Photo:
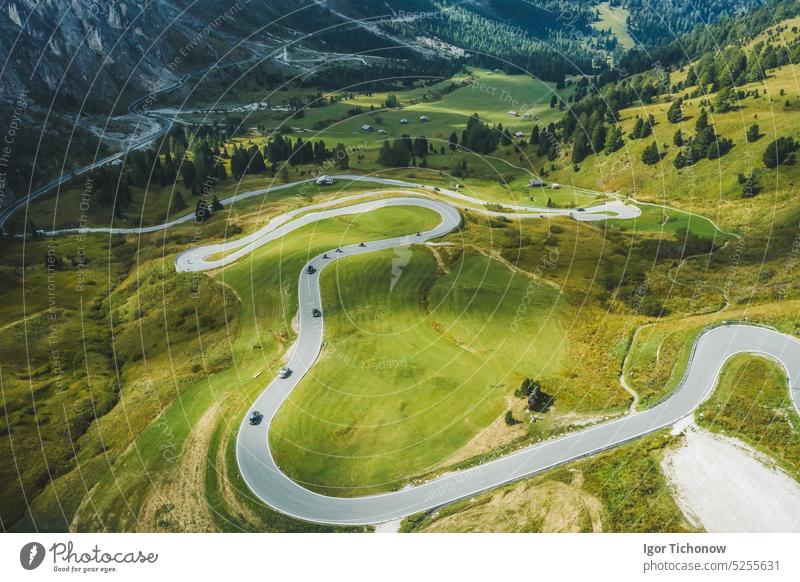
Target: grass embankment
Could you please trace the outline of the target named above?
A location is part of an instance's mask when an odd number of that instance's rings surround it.
[[[295,479],[328,494],[354,495],[399,487],[411,478],[475,464],[522,446],[621,413],[630,398],[618,384],[619,370],[634,326],[645,319],[630,308],[637,282],[660,261],[650,246],[630,245],[630,235],[564,219],[548,221],[494,221],[468,213],[464,230],[442,240],[454,246],[417,249],[402,258],[394,251],[347,260],[322,276],[327,346],[312,376],[304,381],[276,419],[271,439],[280,465]],[[513,392],[524,377],[540,378],[556,404],[534,424]],[[615,266],[618,258],[627,271],[615,278],[604,265]],[[501,419],[508,408],[521,423],[507,427]],[[598,351],[597,344],[611,347]],[[394,270],[397,280],[391,291]]]
[[[96,236],[25,243],[26,269],[21,265],[21,243],[4,248],[5,296],[18,297],[4,308],[3,397],[5,408],[0,443],[6,459],[1,514],[4,529],[38,530],[189,530],[254,528],[284,530],[298,527],[296,522],[274,514],[249,498],[230,459],[231,435],[243,411],[264,382],[253,376],[275,364],[293,334],[289,327],[296,274],[313,244],[331,246],[430,226],[439,219],[430,213],[390,209],[310,227],[250,260],[240,262],[236,276],[223,273],[218,282],[204,275],[176,274],[172,267],[172,251],[185,248],[194,235],[193,227],[181,227],[164,234],[132,238]],[[50,243],[65,263],[49,280],[43,262]],[[83,247],[87,255],[83,289],[77,290],[77,269],[69,262]],[[225,224],[214,220],[203,226],[203,242],[220,236]],[[48,283],[53,287],[54,321],[50,321]],[[217,446],[221,463],[205,453]],[[205,493],[217,504],[209,508]]]
[[[3,293],[9,300],[2,311],[2,327],[3,417],[0,426],[0,450],[8,462],[3,464],[2,477],[5,483],[0,501],[3,528],[65,531],[85,494],[109,469],[137,434],[160,413],[161,407],[202,375],[203,368],[212,372],[228,364],[224,344],[227,316],[235,316],[239,307],[225,296],[220,285],[205,277],[196,282],[175,273],[170,262],[163,264],[147,255],[154,247],[142,249],[120,237],[111,240],[95,236],[84,241],[74,236],[45,242],[27,242],[24,248],[19,244],[3,246]],[[48,272],[45,262],[48,251],[56,266]],[[79,270],[75,264],[82,252],[85,268]],[[143,261],[133,268],[138,256]]]
[[[430,514],[421,514],[408,518],[403,525],[403,531],[432,532],[683,532],[692,530],[672,498],[668,485],[660,470],[660,460],[673,438],[663,431],[598,455],[448,506]]]
[[[745,318],[750,322],[773,326],[782,331],[795,335],[800,332],[800,324],[795,320],[800,303],[796,299],[783,303],[773,303],[732,308],[726,311],[662,321],[641,328],[631,346],[625,370],[627,382],[640,394],[640,407],[645,408],[664,398],[676,388],[682,378],[693,344],[698,336],[707,326],[727,321],[745,322]]]
[[[700,425],[710,430],[738,438],[766,454],[796,479],[800,479],[800,419],[789,394],[785,372],[782,367],[772,360],[754,355],[746,354],[734,357],[725,366],[712,396],[699,409],[695,419]]]

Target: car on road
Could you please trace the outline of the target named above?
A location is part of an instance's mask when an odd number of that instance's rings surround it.
[[[256,410],[255,410],[253,411],[252,411],[249,417],[249,424],[252,425],[259,425],[263,418],[263,414]]]
[[[310,275],[315,273],[316,272],[316,268],[314,266],[310,265],[306,268],[306,273]]]
[[[283,367],[279,369],[278,374],[281,379],[285,379],[289,377],[292,373],[291,369],[287,367]]]
[[[342,248],[337,248],[336,251],[338,253],[342,253],[344,252],[340,249]]]
[[[327,253],[325,253],[322,258],[325,259],[329,259],[329,257]]]
[[[435,186],[434,189],[434,191],[439,192],[441,191],[439,187],[437,186]]]
[[[366,246],[364,242],[360,242],[358,246],[360,247],[364,247]]]
[[[312,317],[317,318],[321,317],[322,313],[321,312],[318,308],[313,308],[312,311]]]
[[[585,208],[580,207],[576,209],[578,210],[576,211],[580,212],[584,212],[585,210]]]

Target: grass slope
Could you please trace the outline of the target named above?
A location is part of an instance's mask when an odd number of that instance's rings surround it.
[[[800,418],[790,398],[784,369],[771,360],[753,355],[739,355],[727,363],[711,398],[701,406],[696,417],[700,425],[714,431],[738,438],[765,453],[796,479],[800,478]]]
[[[564,330],[559,321],[561,305],[557,291],[550,289],[536,295],[529,306],[532,312],[524,338],[508,333],[508,322],[526,295],[527,279],[481,255],[467,255],[442,274],[433,256],[425,249],[414,249],[409,256],[402,251],[389,251],[343,260],[323,276],[323,306],[326,316],[326,346],[321,360],[284,406],[272,425],[271,440],[278,464],[294,478],[318,490],[337,495],[354,495],[399,487],[408,477],[427,471],[461,447],[505,410],[511,388],[525,376],[556,375],[563,365],[566,348]],[[391,292],[392,267],[407,261]]]

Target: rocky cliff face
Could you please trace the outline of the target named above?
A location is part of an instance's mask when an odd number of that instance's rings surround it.
[[[169,84],[187,72],[204,68],[226,54],[231,58],[253,54],[254,50],[301,38],[304,34],[348,19],[333,7],[308,0],[233,0],[226,2],[210,0],[8,0],[0,8],[0,51],[8,57],[0,73],[0,99],[9,102],[25,88],[37,104],[48,106],[52,101],[72,109],[103,109],[118,99],[143,93]],[[338,35],[344,49],[353,36]],[[313,46],[315,39],[306,41]]]
[[[159,75],[158,67],[166,55],[166,44],[155,40],[175,8],[166,3],[133,0],[114,2],[97,2],[90,0],[46,0],[37,2],[33,0],[7,0],[0,15],[0,49],[8,58],[0,78],[3,96],[12,96],[27,88],[34,99],[42,105],[54,98],[79,105],[86,96],[89,100],[102,101],[115,97],[127,83],[138,90],[153,82]]]

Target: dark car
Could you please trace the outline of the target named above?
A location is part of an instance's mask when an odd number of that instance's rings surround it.
[[[249,424],[252,425],[259,425],[263,418],[263,414],[256,410],[255,410],[253,411],[252,411],[249,417]]]
[[[290,368],[286,367],[282,367],[278,372],[280,378],[283,379],[287,378],[292,374],[292,370]]]
[[[580,207],[576,209],[578,210],[576,211],[580,212],[584,212],[585,210],[585,208]]]
[[[435,186],[434,189],[434,191],[439,192],[441,191],[439,187],[437,186]]]
[[[360,247],[364,247],[366,246],[364,242],[360,242],[358,246]]]
[[[311,265],[309,265],[306,269],[307,274],[312,275],[310,274],[314,274],[316,271],[315,267],[314,267]]]
[[[325,253],[322,258],[325,259],[329,259],[329,255],[328,257],[327,253]]]
[[[336,251],[338,253],[342,253],[344,252],[340,249],[342,248],[337,248]]]
[[[321,317],[322,313],[321,312],[318,308],[313,308],[312,311],[312,315],[314,318],[318,318]]]

